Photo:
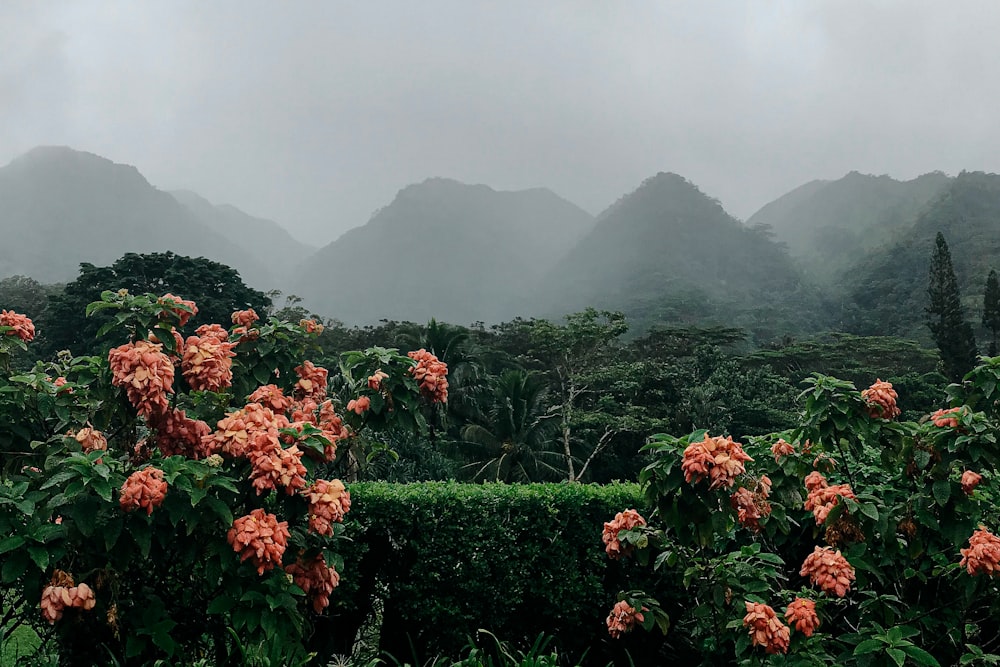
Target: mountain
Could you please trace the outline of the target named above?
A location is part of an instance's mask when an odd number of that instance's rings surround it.
[[[207,227],[229,239],[231,243],[243,250],[250,256],[267,262],[272,277],[278,284],[288,284],[303,259],[315,252],[316,248],[297,241],[282,227],[274,221],[253,216],[229,204],[216,205],[194,192],[178,189],[169,193]]]
[[[1000,270],[1000,175],[977,172],[963,172],[951,181],[946,189],[907,227],[898,231],[892,240],[860,259],[840,276],[839,283],[843,286],[844,326],[849,331],[865,334],[894,334],[929,342],[930,338],[924,322],[924,310],[927,305],[928,271],[936,234],[940,231],[948,243],[960,289],[966,317],[978,330],[986,279],[991,268]]]
[[[766,205],[746,221],[748,226],[767,226],[772,230],[777,240],[788,245],[790,253],[797,260],[810,277],[822,283],[827,283],[868,251],[886,242],[912,223],[924,208],[944,191],[951,179],[940,172],[926,174],[909,181],[898,181],[886,176],[863,175],[855,171],[836,181],[812,181]]]
[[[63,147],[39,147],[14,160],[0,170],[0,234],[6,240],[0,248],[0,276],[25,275],[44,283],[64,282],[76,278],[81,261],[108,266],[127,252],[144,253],[169,250],[194,257],[203,256],[236,268],[247,283],[262,289],[273,287],[272,279],[264,262],[236,246],[224,235],[208,228],[199,218],[170,195],[151,186],[135,167],[115,163],[100,156]]]
[[[753,332],[756,337],[763,340],[812,326],[818,295],[807,286],[785,250],[765,232],[745,226],[683,177],[670,173],[659,173],[600,214],[592,231],[554,266],[546,281],[547,302],[551,313],[566,313],[589,306],[624,311],[639,329],[656,324],[741,326]]]
[[[349,324],[371,323],[383,318],[423,322],[433,317],[454,323],[495,322],[523,314],[524,305],[534,299],[542,276],[594,223],[591,215],[548,190],[496,191],[484,185],[468,185],[450,179],[434,178],[402,189],[391,203],[377,212],[366,225],[350,230],[306,261],[296,292],[313,311]]]

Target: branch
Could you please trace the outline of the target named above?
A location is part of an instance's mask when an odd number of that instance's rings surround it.
[[[609,444],[617,432],[611,429],[611,427],[605,427],[605,431],[600,438],[594,449],[580,470],[577,476],[578,480],[583,478],[584,474],[592,460]]]

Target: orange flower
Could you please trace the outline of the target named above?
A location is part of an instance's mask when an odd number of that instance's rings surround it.
[[[305,331],[308,334],[314,334],[319,335],[324,330],[324,326],[322,324],[318,324],[314,319],[303,319],[298,323]]]
[[[356,415],[361,415],[370,409],[370,398],[367,396],[362,396],[357,399],[353,399],[348,402],[346,410],[353,411]]]
[[[74,587],[72,577],[67,573],[60,570],[55,570],[50,584],[43,590],[40,605],[43,616],[51,625],[62,618],[64,609],[68,607],[89,610],[95,608],[96,602],[93,590],[85,582]]]
[[[771,504],[767,500],[771,487],[771,480],[765,475],[760,478],[753,491],[740,486],[730,499],[731,506],[737,511],[737,520],[743,526],[755,532],[761,532],[760,519],[769,516],[772,510]]]
[[[787,442],[783,439],[779,439],[771,448],[771,452],[774,457],[776,463],[780,461],[781,458],[794,454],[795,450],[794,446]]]
[[[124,511],[129,512],[139,508],[145,509],[148,515],[152,514],[153,509],[160,506],[164,500],[168,486],[163,479],[163,471],[153,467],[147,467],[133,473],[127,478],[120,491],[120,506]]]
[[[820,625],[820,621],[815,610],[815,602],[806,598],[796,597],[794,601],[786,607],[785,617],[789,623],[797,630],[801,632],[807,637],[811,637],[812,635]]]
[[[964,493],[971,496],[974,490],[982,481],[982,476],[974,471],[967,470],[963,472],[961,479],[961,483]]]
[[[12,330],[5,332],[6,335],[15,336],[27,343],[31,341],[35,336],[35,328],[31,319],[24,315],[12,311],[2,310],[0,313],[0,326],[7,327],[12,327]]]
[[[421,393],[433,403],[446,403],[448,395],[448,382],[446,378],[449,368],[433,354],[423,349],[407,353],[409,357],[417,361],[416,365],[407,371],[418,381]]]
[[[94,451],[107,451],[107,438],[99,431],[89,426],[79,430],[73,437],[81,444],[83,451],[88,453]]]
[[[851,582],[855,580],[854,569],[838,549],[835,553],[830,547],[822,547],[816,546],[813,553],[807,556],[800,571],[800,576],[808,576],[811,582],[825,592],[834,594],[840,597],[844,597],[850,589]]]
[[[227,540],[235,552],[240,555],[241,562],[249,560],[257,569],[259,575],[281,564],[282,556],[287,546],[289,534],[287,522],[278,522],[276,516],[258,508],[253,510],[250,514],[236,519],[227,534]]]
[[[161,414],[168,408],[167,393],[173,392],[174,365],[162,351],[162,345],[141,340],[114,348],[109,353],[109,362],[112,372],[112,385],[125,387],[128,399],[140,415],[148,417]]]
[[[706,433],[703,441],[692,443],[686,448],[683,454],[682,470],[688,483],[698,483],[707,477],[711,480],[709,489],[723,487],[732,488],[738,476],[745,473],[744,463],[753,459],[745,453],[740,443],[736,442],[730,437],[711,437]]]
[[[248,402],[258,403],[276,412],[285,412],[291,408],[293,402],[291,398],[286,396],[280,388],[273,384],[268,384],[260,387],[251,394],[248,398]]]
[[[231,317],[233,325],[238,325],[242,327],[249,327],[255,322],[259,320],[259,315],[251,308],[246,310],[236,311],[232,313]]]
[[[367,383],[369,388],[376,391],[380,390],[382,381],[388,378],[388,374],[380,369],[378,369],[373,375],[368,377]]]
[[[59,376],[53,381],[53,385],[57,388],[57,393],[62,393],[73,394],[73,386],[67,386],[67,379],[63,376]]]
[[[243,409],[230,413],[217,423],[216,431],[203,437],[197,454],[200,459],[218,452],[233,457],[249,457],[251,452],[270,451],[281,446],[279,429],[287,428],[290,424],[287,418],[257,403],[248,403]]]
[[[844,484],[828,486],[825,479],[820,475],[821,485],[813,478],[814,488],[810,488],[803,509],[813,512],[817,525],[823,525],[829,513],[838,502],[840,497],[851,499],[856,497],[849,484]],[[815,471],[806,477],[808,490],[810,477],[819,473]]]
[[[790,629],[777,616],[774,610],[768,605],[746,601],[745,605],[747,613],[743,620],[743,626],[749,628],[749,635],[754,646],[762,646],[767,654],[787,654],[790,637]]]
[[[306,486],[306,469],[301,462],[302,453],[295,444],[286,449],[279,447],[263,451],[255,451],[250,454],[252,469],[250,479],[258,495],[273,489],[283,488],[289,496]]]
[[[191,458],[196,458],[202,439],[211,433],[211,428],[204,421],[189,419],[184,410],[170,409],[162,417],[154,420],[152,424],[156,430],[156,443],[164,457],[179,455]]]
[[[960,565],[966,567],[969,575],[974,576],[980,574],[986,574],[992,577],[1000,568],[1000,539],[988,531],[983,525],[969,538],[970,547],[959,550],[962,556]]]
[[[962,407],[955,407],[955,408],[936,410],[931,416],[934,425],[938,427],[944,428],[948,427],[953,428],[957,428],[959,424],[958,417],[961,413]]]
[[[807,490],[812,491],[816,489],[827,488],[827,480],[822,474],[817,471],[813,471],[806,476],[804,483]]]
[[[623,599],[615,604],[606,621],[609,633],[612,638],[617,639],[626,633],[631,631],[636,625],[643,623],[644,619],[644,615],[626,602]]]
[[[232,350],[235,344],[228,342],[228,337],[220,337],[212,334],[201,336],[190,336],[186,341],[183,352],[182,365],[183,374],[191,388],[197,391],[217,391],[232,385],[232,359],[236,355]]]
[[[867,404],[870,417],[891,420],[901,414],[896,404],[897,394],[893,389],[892,384],[878,379],[870,387],[862,392],[862,397]]]
[[[621,530],[631,530],[638,527],[647,525],[646,521],[635,509],[627,509],[623,512],[618,512],[611,522],[605,522],[602,535],[602,539],[606,546],[606,554],[613,559],[619,559],[629,555],[633,549],[633,545],[622,545],[617,537]]]
[[[351,504],[350,494],[339,479],[328,481],[319,479],[302,493],[309,503],[308,516],[309,530],[318,534],[328,536],[333,536],[333,523],[341,522],[345,514],[349,511]]]
[[[158,299],[158,304],[166,306],[168,311],[174,313],[179,319],[179,325],[184,326],[193,315],[197,314],[198,310],[194,301],[186,300],[169,293]],[[185,306],[191,310],[189,312],[176,306]]]
[[[321,401],[326,397],[328,372],[325,368],[315,366],[311,361],[305,361],[302,365],[295,368],[295,372],[300,378],[294,387],[297,395],[310,398],[317,401]]]
[[[285,567],[285,571],[292,575],[294,584],[300,587],[312,601],[312,605],[315,613],[320,614],[329,604],[329,596],[339,584],[340,577],[335,568],[327,566],[323,555],[319,554],[307,562],[300,557],[296,562]]]

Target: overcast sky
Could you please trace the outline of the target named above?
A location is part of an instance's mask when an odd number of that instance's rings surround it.
[[[367,219],[407,184],[440,175],[508,190],[544,186],[596,213],[658,171],[674,171],[690,179],[741,219],[783,193],[813,178],[836,178],[851,170],[909,178],[928,171],[1000,170],[1000,3],[891,1],[689,2],[435,2],[255,2],[241,1],[43,2],[0,2],[0,165],[39,144],[63,144],[135,166],[160,189],[184,188],[281,223],[300,239],[320,246]]]

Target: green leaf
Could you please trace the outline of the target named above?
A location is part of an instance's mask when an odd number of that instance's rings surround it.
[[[49,553],[46,547],[38,545],[32,545],[27,547],[27,550],[30,556],[40,570],[45,571],[49,562]]]
[[[222,614],[228,612],[234,606],[235,602],[233,599],[224,595],[214,598],[207,608],[207,613],[212,614]]]
[[[902,650],[894,648],[888,648],[886,652],[893,660],[898,667],[903,667],[906,659],[906,654]]]
[[[25,544],[25,538],[19,535],[14,535],[0,540],[0,555],[19,548]]]
[[[927,651],[917,646],[907,646],[902,648],[902,651],[918,664],[930,667],[940,667],[940,663]]]
[[[859,643],[855,648],[853,655],[861,655],[883,650],[886,645],[884,642],[878,639],[869,639]]]
[[[951,493],[951,484],[949,480],[939,480],[934,482],[932,488],[932,492],[936,502],[943,507],[947,503]]]
[[[0,573],[0,577],[5,585],[12,583],[20,577],[27,568],[29,560],[26,552],[15,552],[4,564]]]

